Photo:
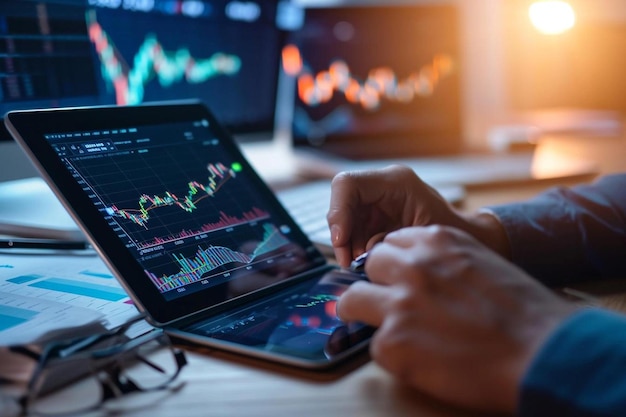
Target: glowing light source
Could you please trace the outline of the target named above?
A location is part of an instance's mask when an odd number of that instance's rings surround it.
[[[571,5],[564,1],[543,0],[532,3],[529,9],[529,16],[532,23],[539,31],[545,34],[554,35],[562,33],[570,29],[574,26],[576,19],[575,13]]]

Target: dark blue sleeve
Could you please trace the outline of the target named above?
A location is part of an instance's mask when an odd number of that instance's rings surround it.
[[[576,313],[562,324],[549,338],[537,354],[522,381],[518,413],[522,417],[552,417],[556,416],[577,417],[626,417],[626,317],[609,311],[597,309],[587,309]]]
[[[506,231],[511,247],[512,260],[532,276],[549,285],[559,285],[586,279],[619,277],[626,278],[626,173],[604,177],[592,184],[578,186],[570,188],[554,188],[528,201],[489,208],[499,219]]]

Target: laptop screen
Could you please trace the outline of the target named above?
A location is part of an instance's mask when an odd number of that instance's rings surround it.
[[[460,107],[460,72],[457,11],[454,5],[425,2],[397,4],[381,2],[369,6],[313,7],[306,9],[303,26],[289,35],[289,41],[283,52],[283,70],[295,79],[295,104],[292,129],[295,144],[317,147],[348,157],[401,156],[456,152],[461,142]]]
[[[284,36],[284,17],[276,0],[237,0],[185,1],[26,0],[0,2],[1,68],[0,112],[4,115],[9,110],[103,104],[134,105],[142,102],[192,98],[200,99],[212,109],[222,123],[234,133],[263,132],[273,131],[280,53]],[[1,128],[0,140],[9,140],[8,133]]]

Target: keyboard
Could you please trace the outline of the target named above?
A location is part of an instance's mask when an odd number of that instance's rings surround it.
[[[326,218],[329,207],[331,193],[330,180],[321,180],[303,184],[277,192],[277,197],[293,218],[314,244],[326,255],[333,255],[331,237]],[[465,191],[463,187],[454,185],[433,186],[445,199],[453,204],[459,204],[465,196]]]
[[[326,220],[326,216],[329,206],[331,192],[330,181],[316,181],[307,183],[283,190],[279,191],[277,194],[279,200],[301,228],[306,233],[310,240],[317,244],[324,253],[332,250],[331,245],[330,232]]]

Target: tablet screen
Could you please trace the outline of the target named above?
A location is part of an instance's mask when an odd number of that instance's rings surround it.
[[[325,263],[324,259],[286,213],[269,189],[247,163],[234,143],[205,109],[198,112],[197,105],[192,112],[164,107],[125,108],[105,108],[85,114],[57,111],[54,118],[24,130],[38,130],[51,151],[32,143],[33,152],[78,216],[108,260],[141,299],[151,298],[155,310],[173,301],[184,311],[212,305],[273,285]],[[54,156],[66,169],[65,174],[56,173],[52,160]],[[141,268],[130,268],[123,252],[129,253]],[[106,232],[93,217],[98,217],[106,223]],[[27,140],[36,142],[36,135],[26,134]],[[14,117],[14,124],[20,125],[19,117]],[[81,191],[72,186],[68,182],[77,184]]]
[[[197,321],[183,329],[182,335],[190,333],[208,337],[264,351],[320,361],[337,356],[369,339],[374,329],[358,322],[344,323],[337,317],[336,304],[343,292],[355,281],[363,279],[362,275],[337,269],[330,271],[317,280],[307,281],[266,299],[232,312],[224,313],[211,318]],[[181,332],[172,332],[180,336]]]

